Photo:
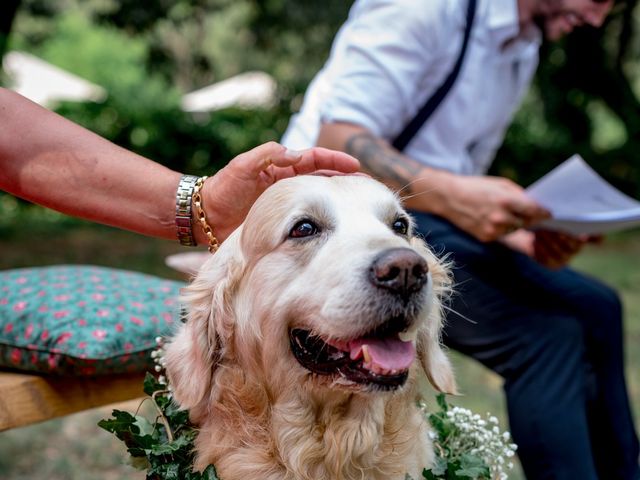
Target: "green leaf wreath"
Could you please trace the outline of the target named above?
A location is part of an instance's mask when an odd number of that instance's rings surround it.
[[[171,392],[163,376],[157,377],[147,372],[144,382],[144,390],[157,411],[157,417],[152,421],[140,415],[114,409],[111,419],[101,421],[97,424],[124,442],[131,457],[131,465],[147,472],[146,480],[220,480],[213,465],[201,472],[193,472],[195,427],[189,423],[188,411],[182,410],[172,401]],[[496,418],[488,414],[484,419],[468,410],[448,404],[444,395],[440,394],[436,398],[438,409],[430,414],[423,402],[419,406],[432,428],[432,436],[435,452],[435,462],[431,469],[424,469],[421,480],[505,480],[509,477],[506,472],[513,467],[510,460],[515,454],[516,446],[511,441],[509,432],[501,432]],[[157,373],[162,371],[162,348],[155,355]],[[417,480],[407,475],[406,480]]]
[[[179,409],[172,399],[166,384],[161,383],[148,372],[144,381],[144,391],[155,405],[158,415],[153,422],[140,415],[114,409],[111,419],[103,420],[98,423],[100,427],[112,433],[119,439],[124,442],[131,457],[131,465],[142,470],[147,470],[147,480],[220,480],[213,466],[209,466],[203,473],[193,472],[194,440],[198,432],[188,421],[188,411]]]

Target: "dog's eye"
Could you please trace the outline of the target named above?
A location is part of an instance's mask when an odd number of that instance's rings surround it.
[[[294,238],[299,238],[308,237],[317,234],[319,230],[318,226],[310,220],[301,220],[294,225],[289,234],[289,237]]]
[[[393,222],[392,226],[392,230],[396,233],[400,234],[401,235],[407,235],[409,227],[409,223],[407,219],[405,218],[398,218]]]

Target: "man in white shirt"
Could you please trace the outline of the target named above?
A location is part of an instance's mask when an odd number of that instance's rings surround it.
[[[481,362],[504,377],[511,427],[527,478],[639,480],[638,445],[625,384],[622,354],[622,317],[619,299],[614,291],[563,266],[591,239],[576,238],[556,232],[523,230],[547,217],[549,213],[526,196],[521,187],[506,179],[485,175],[535,71],[542,34],[554,41],[583,23],[600,27],[612,7],[613,0],[470,0],[357,0],[334,42],[330,58],[309,87],[301,112],[293,117],[282,142],[290,148],[305,148],[315,144],[348,152],[359,158],[365,170],[400,191],[417,222],[417,227],[434,249],[452,254],[457,291],[451,307],[461,315],[449,314],[444,341]],[[460,57],[463,65],[445,97],[401,152],[393,146],[394,140],[455,68]],[[471,25],[469,41],[462,56],[467,24]]]

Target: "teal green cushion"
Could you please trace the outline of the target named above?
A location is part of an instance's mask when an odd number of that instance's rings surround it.
[[[149,353],[155,348],[155,337],[169,334],[179,318],[178,296],[182,283],[139,273],[101,267],[64,265],[59,266],[17,269],[0,272],[0,367],[63,375],[95,375],[145,371],[154,367]]]

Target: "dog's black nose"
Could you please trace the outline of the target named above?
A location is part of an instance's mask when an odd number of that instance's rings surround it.
[[[426,261],[423,257],[413,250],[408,248],[394,248],[383,252],[375,258],[372,264],[370,272],[371,274],[370,278],[373,285],[404,296],[417,292],[427,283],[428,265]]]

